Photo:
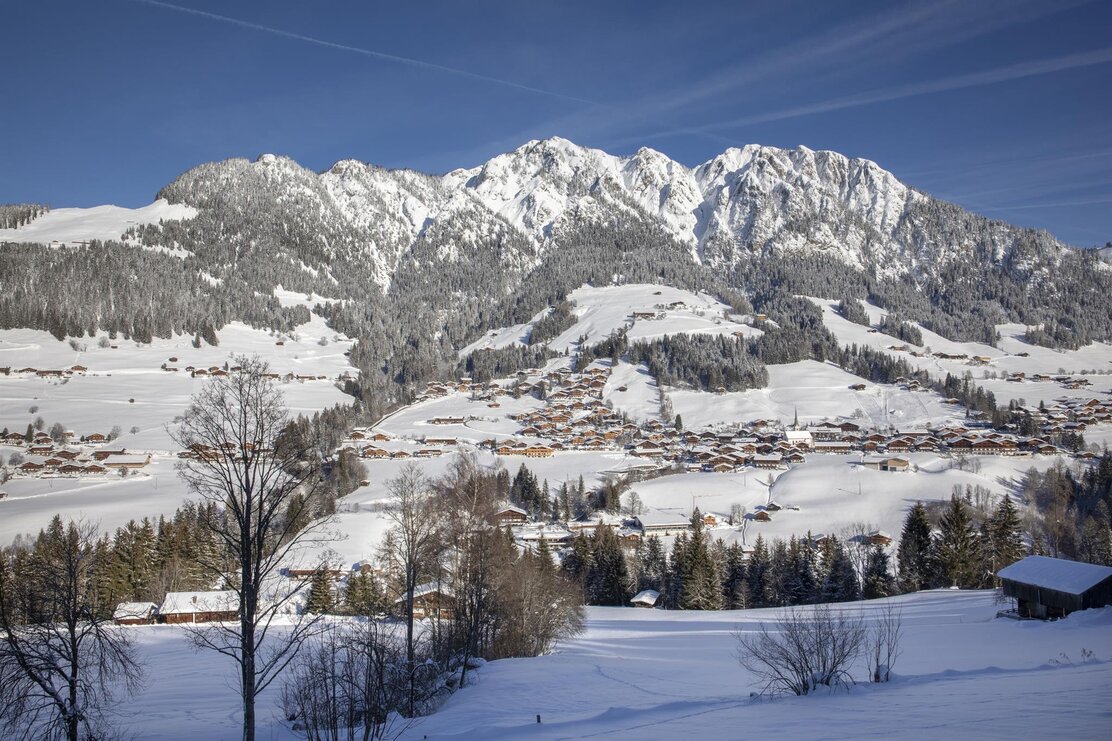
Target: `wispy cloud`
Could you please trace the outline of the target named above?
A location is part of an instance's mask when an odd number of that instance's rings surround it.
[[[197,9],[154,0],[131,0],[138,3],[204,18],[267,34],[346,52],[358,54],[378,60],[451,75],[543,96],[599,107],[608,107],[603,103],[572,95],[535,87],[505,79],[473,72],[463,69],[340,43]]]
[[[1112,47],[1102,49],[1052,58],[1019,63],[982,71],[921,82],[889,87],[800,106],[730,119],[672,131],[658,132],[652,136],[661,136],[679,133],[696,133],[777,121],[858,107],[907,98],[971,88],[1112,62]]]

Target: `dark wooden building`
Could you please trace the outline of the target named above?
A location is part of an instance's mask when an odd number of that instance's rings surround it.
[[[1022,617],[1046,619],[1063,617],[1075,611],[1112,605],[1112,567],[1041,556],[1030,556],[998,571],[997,575],[1001,580],[1004,594],[1017,600],[1018,614]]]
[[[220,622],[238,620],[238,595],[233,591],[198,592],[172,592],[167,594],[158,612],[164,622],[170,624]]]

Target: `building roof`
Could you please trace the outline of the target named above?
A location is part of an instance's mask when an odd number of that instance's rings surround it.
[[[176,614],[189,614],[197,612],[223,612],[238,611],[238,598],[236,592],[231,590],[224,591],[192,592],[168,592],[159,610],[161,615]]]
[[[642,604],[650,606],[655,606],[660,598],[660,594],[657,590],[647,589],[640,592],[630,600],[630,604]]]
[[[112,618],[116,620],[127,619],[145,619],[149,617],[153,611],[157,609],[157,605],[151,602],[124,602],[117,605]]]
[[[1079,595],[1091,588],[1112,577],[1112,567],[1096,565],[1063,559],[1040,556],[1030,556],[1000,570],[997,575],[1003,579],[1070,594]]]

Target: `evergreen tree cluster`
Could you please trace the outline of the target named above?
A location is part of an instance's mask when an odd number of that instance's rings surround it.
[[[996,572],[1028,555],[1018,509],[1010,497],[1004,495],[995,506],[987,510],[975,503],[968,494],[963,496],[956,492],[938,517],[937,530],[933,525],[927,508],[920,502],[916,503],[906,516],[897,553],[897,564],[900,588],[904,591],[949,587],[982,588],[994,586]]]
[[[858,299],[850,297],[843,297],[838,304],[838,310],[842,317],[849,321],[865,326],[871,326],[869,318],[862,304]]]
[[[727,392],[766,387],[768,380],[767,370],[755,354],[756,344],[745,339],[721,335],[690,335],[682,334],[665,336],[647,343],[636,343],[629,346],[628,356],[630,363],[646,363],[650,373],[661,385],[686,387],[702,390],[713,390],[723,387]]]
[[[898,339],[904,342],[919,346],[923,344],[922,334],[919,329],[901,318],[896,313],[887,313],[877,328],[882,332]]]
[[[0,229],[17,229],[30,223],[50,210],[50,205],[40,204],[21,203],[19,204],[6,204],[0,205]]]
[[[555,338],[575,324],[578,319],[574,313],[575,302],[570,300],[563,300],[556,303],[552,310],[532,325],[528,341],[529,346],[547,342]]]

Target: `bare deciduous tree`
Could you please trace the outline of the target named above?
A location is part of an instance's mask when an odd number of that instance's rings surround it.
[[[831,687],[853,682],[848,672],[860,654],[866,638],[866,629],[860,617],[821,604],[810,608],[787,608],[773,626],[762,623],[758,631],[737,631],[738,648],[737,657],[742,666],[754,673],[762,684],[764,692],[808,695],[822,686]]]
[[[902,611],[887,599],[883,611],[869,627],[866,642],[866,654],[871,682],[890,682],[892,668],[902,651],[900,646],[902,635]]]
[[[304,617],[280,628],[271,627],[276,617],[295,611],[293,602],[305,584],[279,578],[279,568],[292,565],[300,553],[327,540],[327,518],[321,518],[315,495],[320,478],[308,442],[284,434],[290,421],[283,397],[269,376],[268,364],[257,358],[236,357],[235,362],[242,370],[210,380],[194,398],[178,430],[172,433],[176,442],[193,456],[182,461],[178,472],[201,501],[217,503],[224,514],[209,523],[219,547],[211,558],[203,558],[199,565],[212,575],[214,583],[236,592],[239,616],[236,623],[218,623],[192,629],[195,645],[229,656],[238,665],[243,712],[243,739],[255,738],[255,697],[274,680],[317,628],[317,618]]]
[[[415,713],[417,682],[416,645],[413,608],[414,593],[422,577],[438,570],[440,553],[440,522],[435,509],[436,505],[430,483],[417,466],[409,464],[388,485],[393,499],[385,511],[386,518],[394,524],[384,547],[391,551],[387,554],[397,565],[401,573],[401,584],[405,602],[406,628],[406,652],[409,693],[405,715],[412,717]]]
[[[65,526],[57,516],[28,552],[11,549],[0,555],[0,709],[0,727],[6,738],[57,739],[101,738],[106,729],[105,712],[117,694],[131,695],[140,685],[142,675],[126,630],[112,624],[110,607],[100,603],[95,584],[97,562],[96,527],[89,523],[71,523]]]
[[[410,725],[399,719],[397,714],[407,701],[408,689],[402,640],[391,624],[372,620],[344,625],[331,624],[294,662],[282,689],[282,707],[294,730],[305,734],[309,741],[367,741],[397,737]]]

